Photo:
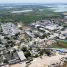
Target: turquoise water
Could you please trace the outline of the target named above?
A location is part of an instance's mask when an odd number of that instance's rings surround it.
[[[67,10],[67,5],[58,5],[57,7],[49,8],[55,11],[56,12],[66,12]]]
[[[56,49],[62,52],[65,52],[65,49],[63,47],[62,49],[58,48]]]
[[[62,3],[62,5],[58,5],[58,3],[56,6],[56,4],[54,5],[42,5],[47,7],[48,7],[48,8],[53,10],[55,12],[66,12],[67,10],[67,5],[63,5]]]

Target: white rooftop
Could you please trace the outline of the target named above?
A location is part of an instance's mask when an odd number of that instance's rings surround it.
[[[18,54],[21,60],[25,60],[26,58],[24,55],[23,51],[17,51]]]
[[[48,25],[44,28],[50,29],[48,30],[53,30],[58,29],[56,25]]]

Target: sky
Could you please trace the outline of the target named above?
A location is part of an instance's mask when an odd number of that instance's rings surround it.
[[[67,0],[0,0],[0,3],[67,3]]]

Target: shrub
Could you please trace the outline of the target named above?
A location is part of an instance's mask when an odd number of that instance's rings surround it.
[[[27,51],[27,47],[23,46],[25,47],[21,47],[23,48],[21,49],[23,52]]]
[[[24,54],[26,58],[31,57],[31,55],[30,51],[26,51],[25,53],[24,51]]]
[[[6,59],[4,59],[4,63],[8,63],[8,60]]]

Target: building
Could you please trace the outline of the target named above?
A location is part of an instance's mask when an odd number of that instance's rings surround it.
[[[21,60],[21,61],[26,60],[26,56],[25,58],[23,51],[17,51],[17,53],[19,57]]]

